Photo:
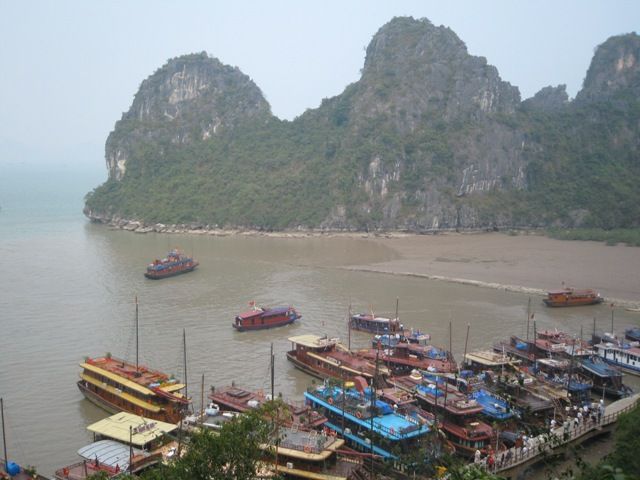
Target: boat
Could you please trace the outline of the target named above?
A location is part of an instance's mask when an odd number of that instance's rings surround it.
[[[593,345],[596,354],[608,363],[613,365],[629,373],[640,375],[640,342],[630,342],[618,339],[611,335],[605,335],[601,342]]]
[[[326,424],[327,428],[343,437],[350,446],[356,450],[380,457],[384,460],[399,460],[398,454],[415,450],[428,442],[428,435],[431,430],[431,423],[426,419],[416,418],[396,412],[393,407],[381,400],[376,399],[371,389],[367,387],[365,378],[354,380],[355,387],[343,388],[326,384],[308,389],[304,394],[305,399],[313,408],[324,411],[329,420]]]
[[[622,398],[628,396],[632,393],[632,389],[622,382],[623,374],[615,367],[608,364],[601,358],[595,355],[591,357],[579,360],[578,365],[585,375],[589,376],[593,382],[593,390],[594,394],[598,394],[602,391],[602,396],[606,395],[615,398]]]
[[[290,324],[302,317],[292,306],[266,307],[256,307],[254,302],[250,302],[252,309],[246,312],[241,313],[235,317],[235,321],[232,325],[236,330],[241,331],[258,330],[278,327]]]
[[[35,467],[29,466],[24,467],[8,459],[7,454],[6,432],[4,420],[4,401],[2,397],[0,397],[0,412],[2,433],[4,457],[0,459],[0,479],[9,478],[13,480],[48,480],[47,478],[37,473]],[[6,478],[4,474],[8,475]]]
[[[587,341],[574,337],[568,333],[556,329],[550,330],[537,331],[536,336],[535,345],[539,352],[545,356],[556,357],[579,358],[592,356],[594,352],[590,345]]]
[[[540,358],[530,367],[523,367],[528,373],[534,376],[540,383],[546,387],[546,391],[556,398],[562,399],[574,404],[579,404],[590,403],[590,396],[593,383],[590,379],[586,377],[576,368],[574,369],[571,361],[564,359],[544,358]]]
[[[287,426],[279,426],[277,430],[279,440],[260,447],[266,454],[262,461],[273,474],[280,474],[288,478],[298,478],[322,480],[357,480],[363,478],[360,474],[363,470],[363,458],[355,451],[351,450],[344,446],[345,440],[337,437],[332,430],[326,429],[320,432]]]
[[[586,289],[580,290],[568,287],[560,289],[547,291],[547,297],[542,300],[547,306],[552,307],[577,306],[598,304],[603,302],[603,297],[601,297],[599,293],[592,289]]]
[[[633,341],[640,342],[640,327],[632,327],[634,328],[629,328],[625,330],[625,338],[630,341]]]
[[[424,333],[413,329],[409,331],[403,331],[402,333],[375,335],[372,341],[372,347],[377,348],[392,348],[401,343],[407,343],[412,345],[427,346],[431,338],[429,334]]]
[[[219,430],[226,424],[230,422],[240,414],[234,411],[223,411],[218,405],[211,401],[209,405],[200,412],[187,416],[183,419],[182,424],[183,428],[188,432],[198,431],[202,429]]]
[[[82,460],[55,470],[55,480],[84,480],[99,474],[103,478],[114,478],[125,472],[136,474],[158,464],[163,460],[161,452],[151,453],[144,450],[132,447],[123,443],[108,439],[104,439],[92,443],[78,450],[78,454]]]
[[[431,345],[424,346],[415,344],[399,343],[392,348],[383,350],[375,349],[366,349],[354,351],[355,355],[368,359],[373,360],[377,357],[390,371],[392,375],[403,375],[415,369],[442,372],[452,372],[457,370],[457,365],[451,354],[445,350],[436,347]]]
[[[391,319],[384,317],[378,317],[371,313],[358,313],[350,316],[349,323],[349,329],[368,332],[376,334],[392,334],[404,332],[404,326],[400,323],[398,318]]]
[[[114,357],[109,353],[102,357],[85,357],[85,361],[79,365],[82,369],[77,385],[82,394],[90,401],[111,413],[123,411],[153,419],[173,423],[179,423],[188,411],[191,401],[187,396],[180,393],[187,386],[171,376],[138,363],[138,304],[136,296],[135,305],[136,364]]]
[[[244,413],[250,411],[259,407],[271,400],[271,395],[265,395],[262,390],[252,391],[239,387],[232,383],[232,385],[219,388],[212,387],[208,397],[213,402],[225,409],[235,412]],[[284,401],[284,407],[287,411],[288,419],[283,423],[293,425],[293,424],[310,429],[315,429],[322,426],[327,420],[325,416],[312,409],[306,404],[299,405],[292,402]]]
[[[191,400],[179,392],[185,388],[184,384],[166,374],[141,365],[132,364],[124,360],[107,355],[103,357],[87,358],[80,366],[83,370],[80,374],[80,380],[76,383],[79,389],[87,399],[99,406],[112,413],[124,411],[156,420],[172,423],[176,423],[181,420],[187,411]]]
[[[512,335],[508,341],[503,340],[493,345],[493,350],[498,353],[507,354],[513,357],[515,357],[527,363],[533,363],[538,356],[536,344],[534,340],[523,339]]]
[[[323,337],[311,334],[293,336],[288,339],[292,344],[292,348],[287,353],[287,359],[293,363],[295,367],[310,375],[322,379],[333,378],[339,380],[351,380],[357,376],[365,377],[369,380],[373,379],[376,374],[375,362],[351,352],[341,344],[338,338]],[[387,376],[391,373],[386,367],[380,366],[377,373],[381,377]]]
[[[193,271],[199,264],[197,261],[192,258],[187,256],[176,249],[173,249],[167,253],[166,257],[162,259],[157,259],[147,266],[144,276],[149,279],[161,279]]]

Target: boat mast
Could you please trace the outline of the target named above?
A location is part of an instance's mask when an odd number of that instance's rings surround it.
[[[200,413],[201,425],[204,421],[204,408],[205,410],[204,403],[204,385],[205,375],[203,372],[201,382],[201,415]]]
[[[463,357],[462,364],[463,368],[466,364],[466,357],[468,342],[470,328],[470,324],[468,322],[466,336],[465,340],[465,344]]]
[[[273,351],[273,343],[271,343],[270,364],[270,370],[271,392],[271,400],[273,401],[275,400],[274,393],[274,369],[275,357]]]
[[[136,375],[138,374],[139,370],[139,339],[138,332],[139,326],[138,303],[138,299],[136,294],[135,299],[135,320],[136,342]]]
[[[0,411],[2,427],[3,448],[5,472],[9,473],[8,472],[8,465],[7,450],[6,439],[5,428],[4,417],[3,398],[0,397]]]
[[[612,303],[610,304],[611,308],[611,331],[612,337],[614,337],[615,339],[614,328],[614,304]]]
[[[377,385],[379,362],[379,353],[380,349],[378,347],[376,351],[375,372],[374,377],[372,381],[371,391],[370,408],[370,424],[371,456],[371,477],[375,479],[374,470],[374,422],[375,408],[376,396],[375,396]],[[344,390],[343,393],[344,396]]]
[[[185,396],[188,400],[188,390],[187,369],[187,362],[186,341],[186,331],[183,327],[183,350],[184,372],[185,395]]]
[[[526,333],[526,340],[530,339],[529,338],[530,312],[531,303],[531,299],[530,296],[528,300],[527,313]]]
[[[349,304],[348,315],[348,320],[347,318],[348,326],[348,349],[350,352],[351,348],[351,303]]]
[[[397,296],[396,301],[396,306],[395,315],[395,319],[398,320],[399,311],[398,313],[399,307],[399,299]]]

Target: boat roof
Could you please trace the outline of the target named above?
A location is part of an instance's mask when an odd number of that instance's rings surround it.
[[[129,468],[130,452],[130,447],[122,443],[109,439],[95,442],[83,447],[78,450],[78,454],[85,459],[91,461],[97,459],[99,463],[114,468],[118,466],[121,471],[125,471]],[[144,455],[144,451],[133,448],[133,455]]]
[[[549,290],[547,294],[574,294],[579,295],[588,294],[592,294],[596,293],[595,290],[591,289],[579,289],[568,288],[564,288],[560,289]]]
[[[290,337],[289,336],[288,340],[295,344],[304,346],[310,348],[317,348],[326,347],[331,345],[335,345],[339,343],[339,338],[329,338],[326,336],[321,337],[321,336],[310,334],[296,336]]]
[[[477,363],[486,366],[498,366],[521,363],[521,360],[514,359],[510,358],[506,355],[504,355],[487,350],[466,353],[465,359],[471,362]]]
[[[184,388],[184,384],[179,388],[174,387],[180,385],[177,380],[170,378],[166,373],[151,369],[143,365],[136,365],[121,359],[113,357],[97,357],[88,359],[79,365],[83,368],[102,375],[116,382],[121,383],[126,386],[145,395],[152,395],[155,393],[149,389],[155,387],[170,392]]]
[[[147,444],[178,428],[177,425],[150,419],[124,412],[123,411],[88,426],[87,430],[96,434],[128,444],[130,441],[134,445],[142,447]]]

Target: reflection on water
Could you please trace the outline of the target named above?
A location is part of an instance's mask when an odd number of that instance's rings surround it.
[[[466,328],[470,323],[469,350],[489,347],[495,340],[511,334],[525,335],[527,295],[406,277],[350,271],[334,267],[385,261],[395,258],[394,252],[366,238],[291,238],[137,235],[87,223],[78,213],[42,234],[25,227],[23,232],[16,218],[0,217],[1,251],[3,274],[0,278],[0,321],[3,343],[0,353],[0,394],[5,400],[8,446],[11,459],[37,465],[45,474],[75,459],[75,451],[92,439],[84,428],[108,414],[84,400],[75,385],[83,356],[110,353],[132,359],[134,355],[134,297],[138,295],[140,306],[140,361],[183,378],[182,329],[186,329],[189,392],[199,407],[201,374],[205,374],[205,389],[235,381],[247,387],[269,389],[268,355],[272,342],[276,353],[276,390],[297,401],[312,379],[293,368],[285,359],[289,336],[305,333],[325,334],[346,339],[346,318],[350,304],[354,311],[374,310],[376,314],[392,316],[399,298],[399,314],[404,324],[431,333],[434,343],[451,347],[460,359],[464,347]],[[532,301],[537,329],[556,328],[589,335],[595,316],[600,328],[610,328],[610,310],[606,305],[573,309],[545,309],[538,297]],[[259,332],[237,332],[230,326],[235,315],[252,301],[263,305],[292,304],[303,314],[302,320],[292,326]],[[201,266],[193,273],[156,282],[142,277],[146,264],[176,246],[197,257]],[[621,311],[615,314],[619,329],[635,323],[637,314]],[[369,346],[371,337],[360,332],[352,333],[353,346]],[[449,339],[449,321],[454,335]]]

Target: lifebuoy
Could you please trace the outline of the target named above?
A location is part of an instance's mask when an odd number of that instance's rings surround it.
[[[69,470],[66,466],[64,469],[63,467],[63,474],[65,477],[69,475]]]
[[[328,399],[328,403],[331,405],[333,405],[334,401],[333,397],[329,397]]]
[[[304,452],[306,453],[310,453],[311,451],[311,447],[309,445],[305,445],[304,448]]]
[[[362,413],[359,411],[357,411],[356,414],[355,414],[358,419],[361,419],[362,417]]]

